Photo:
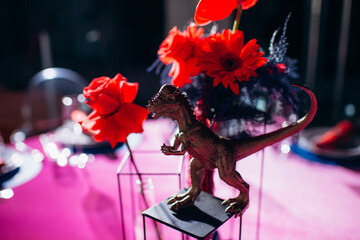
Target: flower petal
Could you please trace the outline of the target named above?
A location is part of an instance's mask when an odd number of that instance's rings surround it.
[[[107,115],[112,113],[120,106],[120,102],[116,99],[113,98],[108,95],[102,93],[100,94],[99,94],[96,101],[89,101],[88,103],[91,108],[95,110],[100,114],[103,115]]]
[[[119,126],[114,126],[113,122],[116,122],[115,117],[112,115],[105,117],[98,118],[93,128],[98,129],[98,130],[94,136],[94,139],[99,142],[108,140],[113,148],[118,142],[123,142],[126,140],[126,136],[124,140],[122,133],[123,134],[125,133],[124,132],[116,128]]]
[[[100,131],[95,126],[97,121],[101,116],[94,110],[84,119],[80,122],[81,125],[85,133],[86,132],[90,132],[94,134],[96,134]]]
[[[134,133],[141,133],[143,130],[142,125],[145,120],[146,120],[147,116],[149,113],[147,109],[145,108],[132,103],[125,103],[127,104],[123,104],[119,110],[114,116],[116,120],[116,123],[123,132]]]
[[[133,102],[137,94],[138,90],[138,83],[133,83],[122,81],[120,83],[120,102],[123,103],[128,103]]]
[[[146,119],[148,114],[148,110],[135,104],[131,103],[124,103],[119,110],[114,114],[105,116],[100,114],[94,110],[81,124],[85,132],[89,132],[93,134],[95,140],[100,142],[105,140],[109,141],[113,148],[118,142],[124,142],[130,133],[140,133],[143,131],[142,124]]]
[[[239,86],[236,82],[232,82],[231,84],[230,82],[230,89],[237,95],[239,95]]]
[[[119,73],[113,78],[114,79],[109,80],[105,87],[103,87],[102,92],[114,98],[119,99],[120,97],[120,82],[126,82],[127,80],[124,76]]]
[[[240,2],[242,9],[245,10],[250,8],[254,6],[257,2],[257,0],[238,0],[238,2]]]
[[[236,30],[229,38],[229,42],[228,46],[231,51],[238,55],[243,47],[244,41],[243,32],[241,31]]]
[[[107,77],[101,77],[93,79],[89,85],[83,89],[83,94],[86,99],[89,99],[93,100],[97,98],[98,94],[99,94],[103,91],[101,90],[106,87],[111,78]]]
[[[229,16],[236,7],[237,5],[237,0],[221,0],[223,1],[215,0],[200,0],[196,8],[194,18],[195,22],[199,25],[204,25],[210,22],[211,21],[216,21],[221,20]]]

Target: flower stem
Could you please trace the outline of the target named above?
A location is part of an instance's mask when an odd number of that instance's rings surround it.
[[[125,143],[127,148],[128,148],[129,153],[130,157],[130,159],[135,169],[136,173],[138,176],[140,183],[140,192],[146,208],[147,209],[150,207],[146,198],[143,187],[143,183],[142,176],[140,173],[134,160],[133,154],[127,139],[126,139]],[[158,239],[161,240],[162,238],[158,227],[156,222],[155,221],[153,222],[155,227]]]
[[[237,6],[237,10],[236,17],[234,21],[233,27],[232,31],[234,32],[238,29],[240,21],[241,16],[243,11],[240,2]]]
[[[130,155],[130,159],[135,169],[136,173],[138,176],[140,181],[142,182],[142,177],[140,173],[134,160],[133,154],[127,139],[126,139],[125,143],[128,149]]]

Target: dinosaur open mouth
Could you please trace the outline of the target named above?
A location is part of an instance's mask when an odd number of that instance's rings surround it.
[[[157,108],[152,111],[152,116],[155,120],[156,119],[164,115],[165,115],[167,108],[166,106],[162,106],[162,107]]]
[[[152,99],[148,101],[148,103],[147,107],[148,111],[152,113],[152,117],[154,118],[158,118],[162,116],[165,111],[165,106],[161,104],[160,103],[161,99],[162,101],[163,99],[159,93],[157,93]]]

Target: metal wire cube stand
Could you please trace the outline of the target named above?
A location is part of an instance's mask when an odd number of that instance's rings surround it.
[[[135,219],[136,211],[135,207],[136,201],[135,182],[139,179],[139,175],[141,175],[142,179],[149,178],[156,178],[158,183],[160,180],[162,193],[158,192],[155,187],[154,193],[157,198],[161,197],[162,194],[166,196],[174,193],[182,188],[183,184],[182,176],[184,171],[183,166],[183,156],[164,156],[160,151],[146,150],[133,150],[134,159],[139,170],[139,173],[137,173],[133,164],[130,159],[130,153],[126,152],[121,161],[117,170],[117,177],[120,211],[122,235],[122,239],[135,239],[135,233],[131,227]],[[129,215],[131,224],[128,223]]]

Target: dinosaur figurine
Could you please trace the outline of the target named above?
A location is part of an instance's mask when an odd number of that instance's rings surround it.
[[[149,102],[147,108],[154,118],[158,118],[162,116],[166,116],[173,120],[177,121],[179,128],[179,133],[176,134],[173,146],[162,145],[161,150],[166,155],[182,155],[188,152],[192,158],[190,162],[190,167],[191,187],[184,194],[172,196],[168,201],[171,210],[176,211],[192,205],[201,190],[200,186],[203,175],[203,168],[210,169],[218,168],[220,178],[229,185],[241,191],[237,197],[225,200],[222,204],[226,206],[225,212],[234,213],[235,217],[242,214],[248,208],[249,198],[249,185],[243,180],[241,176],[236,170],[236,161],[244,158],[264,148],[290,136],[298,132],[307,126],[311,122],[315,115],[317,110],[317,101],[313,92],[304,87],[293,85],[304,90],[308,93],[311,99],[311,106],[309,112],[302,118],[296,122],[288,126],[269,133],[247,139],[233,140],[219,136],[212,132],[207,126],[196,119],[187,97],[175,86],[166,84],[161,87],[159,91]]]

